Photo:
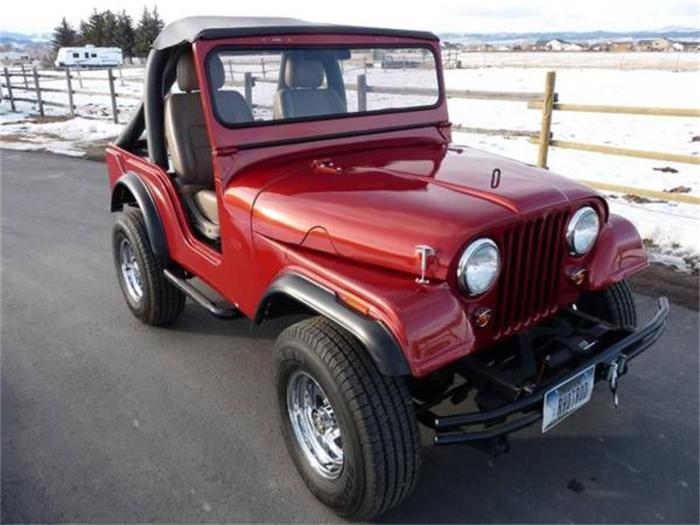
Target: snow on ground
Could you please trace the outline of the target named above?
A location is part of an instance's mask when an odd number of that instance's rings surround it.
[[[27,119],[7,124],[3,122],[0,145],[4,148],[26,150],[39,150],[80,157],[85,154],[85,147],[97,141],[108,141],[112,139],[121,131],[122,125],[95,119],[78,117],[67,120],[39,119]]]
[[[638,69],[640,57],[634,57],[634,67],[618,69],[596,68],[593,54],[568,53],[565,67],[558,63],[556,88],[560,102],[572,103],[700,108],[700,55],[648,53],[649,66],[661,69]],[[80,117],[66,120],[66,108],[46,107],[46,119],[35,118],[34,104],[18,103],[19,113],[11,113],[7,100],[0,103],[0,145],[7,148],[42,149],[70,155],[81,155],[85,144],[115,137],[138,103],[137,99],[118,97],[120,124],[113,124],[109,97],[77,93],[74,100]],[[696,118],[661,117],[555,112],[552,127],[555,139],[693,155],[700,155],[700,121]],[[612,212],[621,214],[634,222],[648,245],[653,258],[684,270],[697,270],[700,263],[700,206],[667,202],[657,202],[609,193],[608,198]],[[684,186],[691,195],[700,196],[700,166],[551,148],[549,163],[551,171],[577,179],[606,182],[662,191]],[[467,69],[445,70],[446,86],[451,89],[540,92],[543,88],[546,69],[531,63],[512,62],[518,57],[513,54],[496,53],[470,56]],[[451,98],[448,102],[452,122],[463,126],[538,131],[541,112],[527,109],[525,102],[487,101]],[[490,151],[528,163],[535,163],[538,148],[526,138],[454,133],[456,143]],[[143,69],[125,69],[123,80],[117,77],[115,86],[118,93],[132,97],[140,95]],[[82,87],[77,79],[72,82],[75,90],[107,92],[106,73],[101,70],[82,73]],[[369,69],[368,83],[397,85],[394,80],[401,72],[389,71],[384,79],[381,72]],[[260,82],[255,87],[253,99],[262,103],[275,85]],[[65,88],[66,78],[42,79],[42,87]],[[45,100],[67,103],[66,93],[45,93]],[[354,75],[346,73],[347,81],[354,82]],[[515,64],[519,67],[494,67],[499,65]]]

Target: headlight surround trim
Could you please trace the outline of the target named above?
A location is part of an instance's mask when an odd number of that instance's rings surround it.
[[[590,252],[595,245],[600,232],[601,224],[600,218],[596,210],[592,206],[586,205],[580,208],[573,214],[566,227],[565,235],[570,254],[576,257],[580,257]],[[594,223],[582,226],[589,227],[595,224],[595,233],[589,235],[589,239],[585,245],[581,246],[577,244],[577,235],[581,235],[581,228],[582,222],[590,218],[594,218]]]
[[[457,270],[457,278],[460,288],[465,292],[472,296],[479,296],[489,291],[495,283],[501,271],[501,255],[497,244],[491,239],[486,237],[482,237],[469,244],[460,258]],[[495,251],[495,269],[493,270],[486,286],[476,287],[473,282],[470,287],[469,264],[471,259],[485,249],[490,249]]]

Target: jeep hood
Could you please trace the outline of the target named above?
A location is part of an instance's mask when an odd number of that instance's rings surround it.
[[[416,245],[428,245],[436,250],[436,256],[428,271],[432,278],[445,279],[451,263],[469,241],[497,224],[552,207],[562,206],[571,201],[597,196],[592,190],[563,177],[504,158],[472,149],[449,150],[431,145],[413,147],[402,147],[341,154],[328,159],[338,171],[315,167],[313,159],[307,159],[280,167],[280,177],[262,190],[256,199],[253,214],[253,228],[256,233],[289,244],[296,245],[415,275],[419,268]]]

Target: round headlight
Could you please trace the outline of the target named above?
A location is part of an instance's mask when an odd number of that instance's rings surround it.
[[[463,290],[473,295],[479,295],[489,290],[494,283],[498,275],[500,268],[500,256],[498,248],[494,241],[486,238],[482,238],[475,241],[468,246],[464,252],[459,262],[457,273],[459,283]]]
[[[584,206],[573,215],[566,228],[566,238],[572,253],[576,255],[583,255],[589,252],[593,246],[597,238],[599,232],[600,224],[599,216],[594,209],[588,206]]]

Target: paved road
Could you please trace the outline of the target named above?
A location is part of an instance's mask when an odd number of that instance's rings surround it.
[[[278,325],[253,333],[247,320],[217,321],[191,303],[179,323],[171,329],[145,328],[130,316],[118,290],[111,261],[107,183],[103,164],[43,154],[1,151],[2,236],[2,522],[328,522],[335,518],[309,495],[296,473],[279,436],[272,388],[270,349]],[[608,393],[601,388],[590,404],[545,437],[532,428],[513,438],[511,453],[496,459],[466,446],[426,448],[423,481],[410,501],[382,518],[382,522],[698,522],[698,313],[678,307],[673,312],[668,333],[655,349],[640,357],[623,381],[620,410],[612,410]],[[649,315],[654,302],[638,295],[642,315]]]

